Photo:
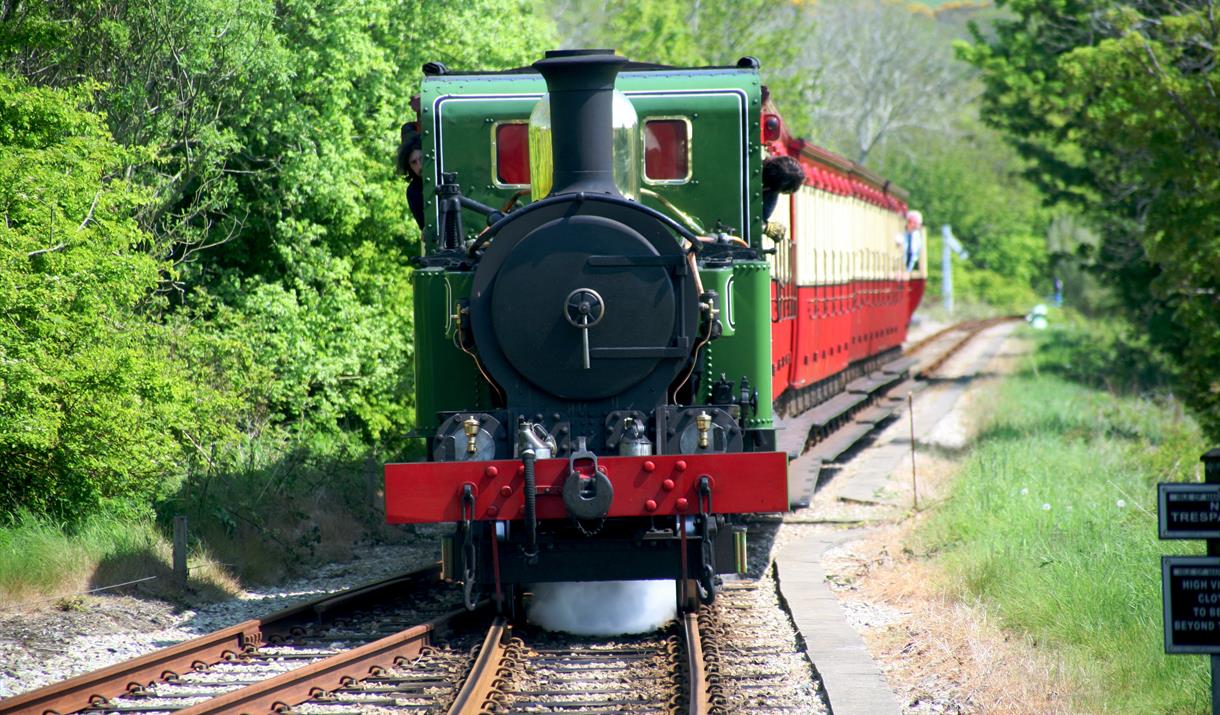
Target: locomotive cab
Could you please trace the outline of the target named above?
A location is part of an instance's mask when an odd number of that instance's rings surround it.
[[[787,455],[776,451],[770,401],[770,276],[762,253],[758,199],[760,89],[756,64],[693,71],[632,64],[608,50],[553,51],[526,71],[458,76],[436,66],[424,82],[420,122],[427,156],[425,252],[415,273],[417,423],[428,444],[428,461],[386,465],[386,513],[390,523],[456,522],[445,556],[446,573],[464,583],[468,607],[485,593],[504,603],[520,583],[671,578],[706,602],[714,596],[717,575],[745,569],[744,529],[733,523],[736,515],[787,509]],[[707,185],[694,178],[706,160]]]

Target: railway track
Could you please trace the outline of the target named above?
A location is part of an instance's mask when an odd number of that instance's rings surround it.
[[[343,715],[373,711],[463,715],[512,712],[563,713],[569,715],[619,713],[662,713],[706,715],[712,713],[697,617],[694,613],[662,633],[606,640],[559,635],[529,628],[528,643],[515,635],[507,620],[495,618],[480,641],[477,629],[491,617],[488,606],[472,613],[459,608],[378,638],[381,631],[397,628],[405,614],[378,608],[350,612],[322,624],[303,624],[300,617],[330,603],[320,600],[256,622],[263,637],[276,633],[274,642],[255,639],[252,625],[243,624],[90,674],[0,702],[0,713],[31,713],[39,715],[78,713],[173,713],[177,715],[234,715],[240,713],[299,713],[303,715]],[[245,634],[241,643],[233,640],[238,632]]]
[[[920,375],[928,376],[935,372],[953,355],[981,332],[996,325],[1022,319],[1022,316],[1002,316],[992,318],[961,322],[948,326],[916,342],[908,348],[906,355],[917,358],[915,372]]]
[[[703,715],[713,714],[698,615],[690,613],[660,632],[607,638],[571,636],[527,628],[522,636],[513,634],[507,623],[498,618],[484,640],[474,666],[454,704],[450,715],[482,715],[486,713],[561,713],[568,715],[648,714]]]
[[[747,635],[758,623],[729,624],[729,615],[758,588],[757,582],[728,583],[715,607],[684,615],[679,622],[658,633],[607,640],[553,634],[528,627],[517,634],[505,620],[496,618],[480,638],[479,629],[491,616],[486,604],[474,613],[462,609],[459,589],[440,581],[439,567],[432,567],[305,603],[261,619],[247,621],[147,655],[0,702],[0,715],[91,713],[175,713],[181,715],[290,712],[315,715],[385,711],[470,715],[514,712],[607,715],[611,713],[658,713],[801,712],[801,696],[786,692],[785,670],[775,664],[800,657],[798,644],[780,645],[766,633]],[[907,394],[923,385],[916,378],[931,374],[979,333],[1012,317],[956,323],[911,345],[906,356],[852,382],[844,393],[788,421],[787,428],[810,430],[792,464],[794,473],[837,457],[900,407]],[[821,422],[808,420],[821,409]]]
[[[850,450],[881,424],[899,412],[911,394],[922,389],[928,383],[920,378],[932,375],[951,357],[980,333],[998,324],[1018,320],[1021,316],[1003,316],[957,323],[921,339],[908,348],[905,355],[851,381],[833,396],[797,414],[778,420],[778,447],[789,454],[789,491],[791,504],[796,507],[809,506],[823,464],[835,461]]]
[[[390,668],[424,656],[439,664],[453,650],[460,651],[448,660],[464,658],[459,647],[438,644],[451,634],[460,633],[475,616],[462,608],[459,589],[440,581],[439,567],[432,567],[314,600],[256,620],[251,620],[100,670],[0,701],[0,715],[91,713],[176,713],[187,715],[210,713],[270,712],[308,700],[315,691],[340,689],[376,670]]]

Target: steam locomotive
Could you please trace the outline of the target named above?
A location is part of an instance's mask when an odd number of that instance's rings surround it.
[[[631,62],[609,50],[552,51],[531,67],[496,73],[457,73],[436,62],[425,66],[419,117],[425,164],[424,252],[414,272],[417,428],[427,440],[427,461],[386,465],[385,504],[389,523],[456,523],[441,550],[446,575],[463,583],[468,607],[487,594],[509,608],[524,583],[672,578],[684,606],[713,599],[720,576],[746,568],[746,532],[739,515],[786,511],[790,504],[786,451],[777,449],[777,408],[794,415],[899,348],[923,278],[900,265],[904,194],[875,176],[791,137],[761,87],[757,61],[746,57],[732,67],[685,69]],[[764,154],[797,156],[806,172],[806,186],[783,202],[764,234],[762,168]]]

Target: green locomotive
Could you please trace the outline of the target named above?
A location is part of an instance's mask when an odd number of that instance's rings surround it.
[[[390,523],[452,522],[458,527],[444,550],[445,573],[465,584],[468,606],[485,592],[510,607],[521,583],[672,578],[684,604],[713,598],[720,575],[745,569],[745,533],[737,515],[787,510],[789,445],[777,452],[775,404],[807,407],[894,358],[923,279],[904,268],[894,231],[901,228],[906,197],[871,173],[787,135],[764,95],[756,61],[747,57],[732,67],[684,69],[630,62],[608,50],[553,51],[531,67],[496,73],[457,73],[437,64],[426,65],[419,112],[423,165],[423,250],[414,273],[418,431],[428,439],[427,461],[386,466],[386,513]],[[776,211],[792,228],[765,227],[763,169],[767,155],[789,157],[800,189]]]
[[[453,73],[429,64],[420,96],[420,120],[425,158],[424,267],[414,273],[415,301],[417,412],[421,432],[432,426],[432,418],[440,413],[492,408],[492,386],[455,338],[455,305],[469,295],[472,272],[427,258],[440,252],[440,184],[443,174],[456,172],[463,195],[493,207],[514,205],[545,196],[550,187],[551,159],[542,141],[541,156],[530,157],[530,118],[546,91],[546,82],[535,72],[480,74]],[[760,109],[762,98],[757,62],[745,60],[733,68],[686,69],[628,64],[618,77],[615,87],[631,106],[616,105],[615,183],[623,195],[698,227],[738,236],[757,251],[762,251]],[[722,336],[707,346],[700,375],[698,401],[706,401],[720,374],[746,382],[763,397],[746,423],[757,444],[774,443],[770,399],[770,274],[765,261],[738,257],[731,261],[701,261],[700,274],[704,285],[723,297]],[[463,240],[473,240],[481,231],[471,223]]]

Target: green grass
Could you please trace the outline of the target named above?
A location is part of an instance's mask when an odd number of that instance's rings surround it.
[[[917,537],[944,570],[948,590],[961,598],[976,599],[1006,626],[1028,634],[1053,657],[1063,662],[1080,688],[1073,694],[1079,711],[1125,713],[1207,713],[1209,678],[1205,656],[1165,656],[1163,650],[1160,580],[1160,555],[1204,552],[1196,542],[1164,542],[1157,540],[1156,482],[1194,480],[1199,458],[1207,447],[1196,426],[1176,405],[1148,397],[1119,396],[1074,382],[1047,370],[1047,353],[1040,354],[1023,372],[1001,384],[973,449],[959,473],[951,496],[932,517]],[[1043,345],[1060,344],[1053,332],[1040,339]]]
[[[380,508],[380,460],[315,460],[295,454],[237,472],[214,475],[185,483],[152,508],[145,504],[124,513],[88,516],[67,524],[28,511],[12,516],[0,515],[0,604],[51,604],[64,597],[152,576],[156,578],[113,593],[133,592],[189,603],[212,600],[239,591],[239,584],[276,583],[318,564],[351,559],[354,547],[365,540],[394,542],[414,538],[411,530],[385,524]],[[170,540],[173,517],[182,514],[189,518],[191,580],[185,592],[174,585]]]
[[[37,605],[76,593],[152,577],[127,590],[160,596],[179,595],[172,578],[171,546],[150,520],[134,520],[103,516],[92,517],[71,528],[27,513],[17,515],[11,524],[0,527],[0,602],[9,605],[19,603]],[[190,590],[207,600],[235,590],[235,584],[198,548],[188,560],[191,570]]]

